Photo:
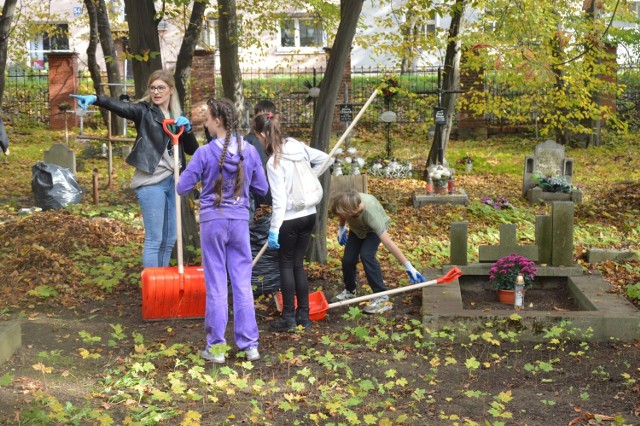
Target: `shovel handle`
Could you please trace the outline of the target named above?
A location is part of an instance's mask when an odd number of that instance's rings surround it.
[[[268,247],[268,243],[265,243],[259,252],[258,252],[253,260],[252,265],[252,267],[256,267],[255,266]]]
[[[175,120],[171,119],[163,119],[162,123],[164,131],[171,137],[174,161],[174,183],[175,199],[176,221],[177,226],[176,231],[176,245],[178,267],[178,271],[180,278],[180,291],[184,291],[184,278],[183,280],[184,270],[182,239],[181,210],[181,204],[180,197],[175,189],[179,179],[179,155],[178,148],[180,135],[183,133],[184,127],[180,126],[177,133],[173,133],[168,126],[175,123]]]
[[[449,283],[462,275],[461,269],[455,267],[442,277],[432,280],[403,287],[388,290],[345,300],[329,304],[328,309],[377,298],[382,296],[394,294],[408,291],[436,284],[444,284]]]
[[[184,130],[184,126],[179,126],[178,128],[179,130],[175,133],[172,132],[168,126],[176,123],[174,119],[163,119],[162,123],[164,131],[171,137],[173,146],[177,146],[179,143],[179,138],[182,134]]]

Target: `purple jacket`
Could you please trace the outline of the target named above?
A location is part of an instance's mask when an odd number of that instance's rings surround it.
[[[232,136],[222,170],[223,179],[222,192],[222,200],[219,207],[214,206],[215,195],[213,189],[219,175],[219,161],[222,153],[221,146],[221,140],[215,140],[197,149],[181,176],[176,186],[177,194],[184,195],[193,189],[198,182],[202,180],[202,189],[200,197],[200,222],[218,219],[232,219],[249,220],[249,192],[262,196],[266,194],[268,189],[267,179],[257,150],[250,144],[241,139],[243,146],[242,153],[244,173],[244,183],[242,192],[239,197],[234,197],[235,181],[239,163],[241,159],[238,153],[236,138]]]

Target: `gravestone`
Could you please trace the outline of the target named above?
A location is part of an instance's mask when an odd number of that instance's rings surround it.
[[[541,188],[536,186],[536,176],[546,176],[563,178],[570,185],[572,185],[574,167],[573,160],[569,158],[565,158],[565,147],[551,140],[548,140],[537,145],[534,152],[534,156],[526,156],[525,163],[523,181],[522,195],[527,198],[530,203],[541,203],[559,201],[571,201],[577,203],[582,202],[582,192],[576,189],[572,189],[570,193],[553,192],[544,192]]]
[[[75,152],[69,149],[67,145],[59,143],[55,143],[57,144],[53,144],[49,150],[44,152],[44,163],[54,164],[70,170],[73,175],[77,174],[76,173],[76,161]]]
[[[362,193],[368,193],[367,175],[363,174],[358,175],[349,175],[331,176],[331,180],[330,199],[338,192],[351,189]]]
[[[551,140],[548,140],[537,145],[534,152],[534,156],[527,156],[525,162],[525,168],[523,182],[523,196],[526,196],[527,191],[535,186],[534,175],[553,176],[563,177],[569,184],[572,184],[573,170],[573,160],[565,158],[565,147]]]
[[[450,263],[457,266],[467,265],[468,261],[467,255],[468,243],[468,222],[452,222],[450,230]]]
[[[132,146],[126,145],[121,147],[121,157],[124,159],[126,159],[131,152],[132,150]]]

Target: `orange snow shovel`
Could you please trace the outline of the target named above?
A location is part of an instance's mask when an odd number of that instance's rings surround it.
[[[310,319],[316,321],[324,319],[327,310],[332,308],[360,302],[380,297],[385,295],[389,295],[408,291],[435,284],[447,284],[463,275],[459,268],[454,267],[443,276],[436,279],[403,287],[388,290],[363,296],[332,303],[328,303],[323,292],[319,291],[315,292],[309,294],[309,315]],[[274,296],[276,305],[278,311],[282,311],[282,294],[277,292]]]
[[[205,313],[206,293],[203,267],[190,266],[185,268],[183,264],[183,258],[180,198],[176,192],[177,250],[177,267],[165,267],[145,268],[141,273],[142,285],[142,320],[155,320],[175,318],[203,318]],[[164,119],[163,124],[164,131],[172,138],[174,165],[174,180],[177,185],[179,177],[179,155],[178,150],[179,138],[185,127],[180,127],[177,133],[173,134],[167,125],[174,124],[174,119]]]

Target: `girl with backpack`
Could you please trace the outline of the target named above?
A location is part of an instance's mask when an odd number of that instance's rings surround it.
[[[283,137],[277,114],[269,113],[255,115],[253,129],[259,140],[264,144],[266,153],[270,157],[267,162],[267,172],[272,198],[272,215],[267,245],[269,249],[279,249],[278,256],[283,304],[281,318],[271,323],[270,328],[277,332],[294,332],[299,325],[307,329],[311,327],[309,315],[309,288],[307,276],[303,263],[305,254],[316,220],[316,205],[306,205],[294,207],[292,193],[296,161],[305,161],[311,164],[313,172],[317,177],[327,170],[332,161],[327,161],[328,155],[322,151],[307,146],[296,139]],[[297,297],[297,310],[294,306]]]
[[[225,356],[219,345],[226,343],[225,332],[228,320],[228,295],[227,272],[231,282],[234,316],[234,338],[239,350],[244,351],[247,360],[252,361],[260,358],[258,350],[258,333],[251,282],[252,264],[249,229],[249,191],[261,196],[267,193],[268,185],[260,157],[256,149],[237,135],[238,118],[233,104],[228,100],[212,98],[208,101],[205,126],[213,138],[209,143],[197,150],[181,176],[176,188],[180,195],[188,193],[199,182],[203,182],[200,198],[200,232],[206,291],[205,328],[207,335],[205,349],[200,353],[204,359],[216,363],[225,363]]]

